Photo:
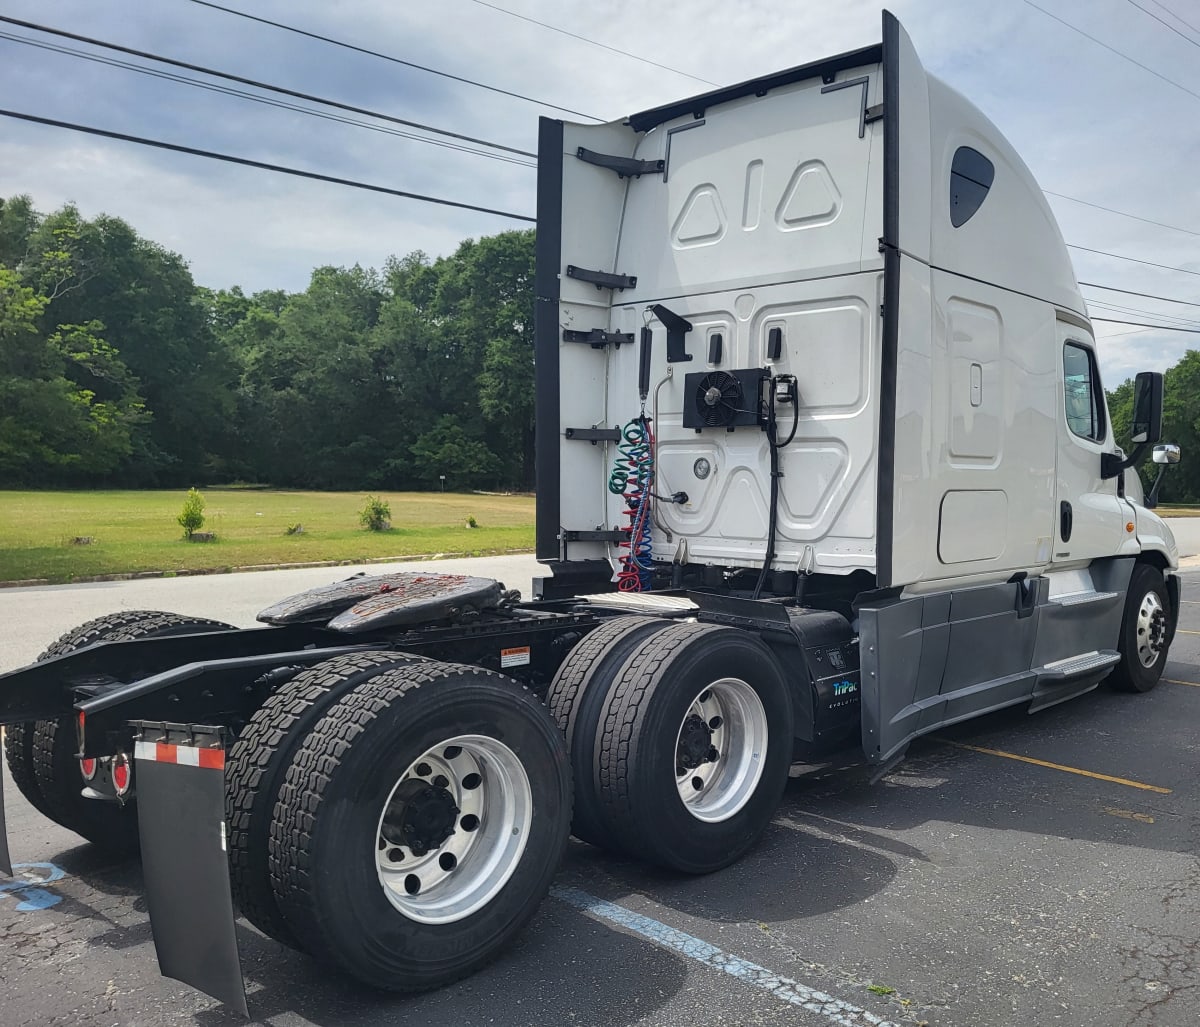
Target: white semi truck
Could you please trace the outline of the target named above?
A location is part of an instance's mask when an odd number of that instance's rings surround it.
[[[442,986],[497,956],[545,896],[569,835],[684,873],[712,872],[739,858],[763,832],[794,763],[857,758],[887,771],[913,738],[953,722],[1018,703],[1034,711],[1110,682],[1147,692],[1162,675],[1179,605],[1176,545],[1130,467],[1161,435],[1162,375],[1138,375],[1130,456],[1113,439],[1088,315],[1053,215],[1028,169],[985,115],[923,68],[898,21],[885,13],[881,43],[597,126],[541,120],[536,288],[537,556],[551,568],[526,603],[493,580],[414,573],[355,578],[279,602],[253,631],[155,612],[123,613],[89,623],[55,643],[37,664],[0,677],[0,713],[11,780],[41,812],[110,850],[140,850],[161,969],[245,1010],[233,908],[266,933],[376,987],[405,990]],[[1178,449],[1156,446],[1155,460],[1173,463]]]

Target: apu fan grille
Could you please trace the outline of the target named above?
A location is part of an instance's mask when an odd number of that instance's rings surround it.
[[[733,375],[724,371],[714,371],[707,374],[697,383],[694,394],[695,407],[706,427],[728,426],[736,420],[738,414],[745,411],[744,393],[741,382]]]

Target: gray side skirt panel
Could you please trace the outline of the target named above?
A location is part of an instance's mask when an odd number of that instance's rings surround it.
[[[916,596],[884,598],[859,607],[862,673],[862,735],[865,754],[874,763],[884,763],[902,751],[911,739],[951,723],[1031,700],[1040,709],[1095,687],[1114,663],[1133,557],[1100,561],[1091,566],[1097,597],[1094,602],[1065,604],[1049,598],[1048,578],[1036,578]],[[1076,665],[1065,663],[1089,654]]]

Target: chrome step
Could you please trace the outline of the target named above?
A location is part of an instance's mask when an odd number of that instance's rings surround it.
[[[1116,592],[1101,592],[1092,590],[1061,595],[1048,600],[1048,604],[1070,607],[1096,602],[1111,600],[1119,597],[1120,593]]]

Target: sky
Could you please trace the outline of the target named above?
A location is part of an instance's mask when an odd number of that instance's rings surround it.
[[[1079,280],[1200,303],[1200,12],[1190,0],[895,0],[887,5],[906,27],[926,68],[972,99],[1008,137],[1047,191],[1067,243],[1182,269],[1178,272],[1072,249]],[[880,41],[880,3],[869,0],[815,0],[783,6],[773,0],[440,0],[422,3],[391,0],[221,0],[224,5],[608,121],[705,90]],[[212,287],[303,289],[316,266],[381,266],[390,254],[450,254],[462,240],[522,226],[522,222],[281,175],[0,118],[0,196],[28,193],[43,212],[73,201],[87,217],[111,213],[186,258],[198,283]],[[0,107],[518,213],[535,213],[534,169],[322,119],[87,61],[0,38]],[[0,0],[0,13],[532,151],[539,114],[587,119],[253,22],[185,0]],[[1200,341],[1200,335],[1096,323],[1104,380],[1110,388],[1142,369],[1165,370]],[[1200,308],[1088,288],[1092,316],[1200,327]],[[0,23],[3,33],[114,57],[95,48]],[[523,19],[539,20],[585,38],[579,40]]]

